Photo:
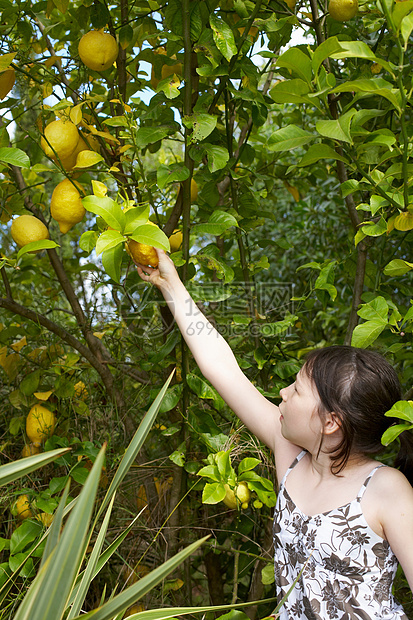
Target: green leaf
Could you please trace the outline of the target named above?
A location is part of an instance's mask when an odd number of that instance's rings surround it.
[[[245,457],[240,463],[238,467],[238,473],[241,474],[245,472],[253,469],[262,462],[259,459],[251,457]]]
[[[316,105],[316,100],[313,100],[306,96],[311,90],[307,82],[297,78],[296,79],[284,80],[277,83],[270,91],[270,95],[274,102],[279,104],[286,103],[306,103],[312,105]]]
[[[217,236],[222,234],[226,230],[233,226],[238,226],[238,223],[235,217],[228,213],[220,210],[215,210],[210,217],[207,223],[202,224],[198,224],[192,227],[192,232],[196,234],[212,234]]]
[[[168,183],[177,182],[181,182],[185,180],[189,177],[190,173],[189,169],[182,162],[168,165],[162,164],[158,166],[157,171],[157,183],[160,189],[164,189]]]
[[[130,238],[138,242],[144,243],[155,247],[160,248],[166,251],[170,251],[169,239],[162,230],[157,227],[150,224],[143,224],[145,225],[138,226],[130,236]]]
[[[97,240],[96,245],[96,254],[99,255],[104,251],[109,249],[114,248],[120,244],[125,242],[124,236],[119,232],[115,230],[107,230],[102,232]]]
[[[383,434],[381,439],[381,443],[386,446],[393,442],[402,432],[408,431],[413,429],[413,425],[407,424],[396,424],[388,428]]]
[[[66,602],[83,559],[86,550],[87,534],[104,459],[104,448],[102,448],[90,472],[86,482],[66,523],[60,541],[32,583],[21,604],[15,616],[15,620],[55,620],[62,617],[66,606]]]
[[[269,138],[268,143],[268,150],[277,152],[290,150],[306,144],[314,140],[316,136],[296,125],[290,124],[272,133]]]
[[[27,156],[25,152],[18,148],[12,147],[0,147],[0,162],[13,165],[17,167],[26,168],[30,168],[31,165],[29,157]]]
[[[32,372],[25,376],[23,380],[20,382],[19,389],[25,396],[31,396],[38,388],[41,377],[41,372],[39,369],[33,372]]]
[[[317,74],[320,66],[326,58],[330,57],[334,53],[342,50],[341,44],[335,36],[327,38],[324,42],[317,46],[313,54],[312,59],[312,68],[315,76]]]
[[[382,235],[387,232],[387,224],[383,217],[381,217],[378,223],[369,223],[362,226],[360,230],[367,236],[377,237]]]
[[[345,114],[334,120],[318,121],[316,124],[316,130],[325,137],[335,140],[347,142],[351,144],[353,143],[350,133],[351,118],[356,114],[356,110],[352,108]]]
[[[398,2],[393,5],[393,9],[391,13],[392,15],[392,19],[397,31],[399,31],[401,24],[405,17],[412,11],[413,7],[413,0],[405,0],[402,2]]]
[[[399,276],[403,275],[412,269],[413,269],[413,263],[400,259],[395,259],[388,263],[384,269],[384,274],[392,277]]]
[[[84,252],[91,253],[95,246],[98,238],[98,231],[87,231],[81,235],[79,242],[79,246]]]
[[[310,58],[302,51],[296,47],[292,47],[278,57],[275,64],[279,67],[286,67],[289,71],[298,75],[302,78],[310,85],[312,78],[312,64]]]
[[[193,392],[203,399],[208,399],[215,400],[217,395],[214,389],[202,378],[192,373],[187,373],[187,381],[188,385]]]
[[[82,202],[85,209],[101,217],[106,223],[110,227],[118,231],[123,231],[125,223],[125,216],[119,204],[110,198],[108,197],[99,197],[92,195],[90,195],[83,198]]]
[[[97,564],[103,544],[104,544],[115,497],[113,496],[106,513],[91,554],[84,572],[69,614],[67,620],[74,618],[81,612],[81,608],[87,595]]]
[[[142,420],[131,441],[118,467],[99,509],[96,519],[97,520],[104,510],[129,470],[144,442],[151,428],[158,413],[161,403],[172,379],[174,372],[172,372],[156,397],[150,408]]]
[[[0,486],[7,485],[16,480],[55,460],[60,456],[69,452],[69,448],[63,448],[31,456],[0,466]]]
[[[376,340],[387,325],[387,321],[380,320],[376,319],[364,323],[355,327],[352,336],[351,345],[357,347],[362,348],[366,348],[372,344]]]
[[[178,403],[182,395],[183,386],[182,382],[173,386],[166,391],[159,409],[160,413],[165,413],[171,411]]]
[[[215,455],[215,461],[217,465],[219,473],[222,479],[227,480],[231,475],[235,477],[235,472],[231,465],[230,454],[230,450],[225,451],[221,451]]]
[[[173,452],[169,455],[169,459],[176,465],[179,467],[184,467],[185,463],[186,455],[186,447],[185,442],[182,442],[178,448]]]
[[[213,33],[213,38],[216,45],[219,50],[228,62],[237,52],[237,48],[235,44],[234,35],[231,28],[225,21],[221,19],[213,12],[211,12],[209,18],[210,25]]]
[[[339,154],[333,149],[330,146],[323,143],[319,143],[310,146],[308,150],[301,160],[297,163],[297,167],[302,167],[306,166],[311,165],[317,162],[321,159],[332,159],[348,163],[348,160],[343,156]]]
[[[183,118],[183,122],[186,127],[192,129],[192,133],[190,137],[190,142],[202,141],[216,128],[218,117],[216,116],[204,113],[194,113],[193,115],[189,116]]]
[[[106,125],[116,127],[127,127],[128,125],[126,118],[123,116],[113,116],[102,121]]]
[[[339,44],[342,49],[330,54],[330,57],[334,59],[348,58],[351,57],[368,59],[373,61],[377,59],[374,53],[370,47],[365,43],[361,41],[340,41]]]
[[[413,423],[413,401],[401,400],[395,403],[390,410],[385,413],[385,416],[388,417],[396,418],[408,421],[409,423]]]
[[[134,207],[130,209],[125,212],[125,223],[124,234],[128,236],[132,234],[134,230],[140,226],[147,223],[149,216],[149,205],[141,207]]]
[[[39,241],[35,241],[27,244],[21,248],[18,252],[17,257],[17,261],[23,255],[31,252],[35,252],[46,249],[51,249],[56,247],[60,247],[58,244],[51,240],[43,240]]]
[[[179,88],[181,85],[181,80],[179,76],[175,74],[165,78],[160,81],[157,87],[157,92],[163,92],[168,99],[173,99],[177,98],[180,94]]]
[[[162,140],[166,137],[175,133],[178,127],[173,124],[169,125],[164,125],[144,127],[140,127],[136,133],[135,142],[137,147],[142,148]]]
[[[360,79],[346,82],[336,87],[331,91],[332,93],[341,92],[355,92],[376,97],[378,95],[383,97],[390,101],[398,111],[401,111],[401,96],[399,90],[393,88],[391,83],[381,78],[372,78],[370,79]]]
[[[209,144],[202,144],[203,148],[206,150],[208,158],[208,167],[211,173],[221,169],[225,167],[229,159],[229,154],[227,149],[223,147],[215,145]]]
[[[315,289],[324,290],[328,292],[332,300],[334,301],[337,295],[337,290],[332,283],[334,281],[334,277],[335,261],[333,261],[321,269],[320,273],[314,285]]]
[[[202,498],[202,503],[207,504],[216,504],[224,499],[226,494],[226,491],[223,483],[217,482],[219,483],[209,483],[205,484],[203,491]]]
[[[407,50],[407,48],[410,38],[411,33],[413,29],[413,13],[410,13],[410,14],[404,17],[401,24],[401,34],[404,41],[404,49]]]
[[[197,475],[209,478],[213,480],[218,482],[220,478],[218,469],[216,465],[208,465],[198,470]]]
[[[118,245],[102,252],[102,265],[106,272],[115,282],[119,283],[120,281],[122,259],[122,255],[124,250],[122,245]]]
[[[379,320],[387,322],[389,309],[388,303],[386,301],[382,296],[378,296],[371,301],[361,306],[357,313],[362,318],[366,320]]]
[[[262,569],[261,574],[261,579],[263,584],[266,585],[270,585],[274,583],[275,581],[274,566],[273,562],[269,563]]]
[[[30,519],[26,519],[20,526],[15,529],[11,536],[10,543],[10,554],[15,555],[21,552],[30,544],[42,533],[43,529],[41,524]]]
[[[10,65],[13,61],[17,53],[18,52],[13,52],[15,53],[10,53],[4,54],[0,56],[0,72],[2,72],[9,68]]]

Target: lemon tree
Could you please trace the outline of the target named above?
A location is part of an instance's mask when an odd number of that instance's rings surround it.
[[[168,250],[196,301],[229,342],[242,369],[264,395],[277,404],[280,389],[292,381],[308,349],[341,342],[385,350],[401,378],[407,405],[411,399],[412,259],[413,202],[410,164],[412,9],[410,2],[351,3],[259,2],[220,0],[214,3],[155,2],[74,3],[56,2],[36,5],[35,16],[13,0],[2,13],[0,69],[1,124],[0,133],[0,230],[2,234],[0,348],[2,451],[11,463],[26,451],[28,460],[56,447],[70,445],[75,453],[35,479],[35,488],[13,486],[4,500],[0,539],[8,540],[15,525],[29,542],[23,554],[44,530],[39,514],[55,515],[55,500],[69,471],[76,489],[87,480],[96,445],[109,444],[105,475],[109,480],[162,376],[177,368],[147,445],[121,491],[114,530],[137,511],[139,489],[144,488],[146,508],[135,523],[140,535],[124,539],[124,564],[137,565],[143,552],[148,566],[194,539],[193,516],[203,529],[213,530],[215,545],[191,559],[189,568],[159,590],[159,602],[186,604],[186,592],[219,601],[262,599],[271,588],[261,580],[261,559],[270,547],[271,487],[275,477],[267,451],[253,440],[211,386],[201,376],[156,292],[139,279],[127,243]],[[59,423],[41,446],[33,446],[25,431],[27,414],[36,402],[55,413]],[[14,221],[29,214],[48,229],[49,237],[19,245],[13,238]],[[28,494],[34,518],[18,522],[8,509],[21,494]],[[97,608],[104,588],[104,577],[96,576],[96,594],[85,605]],[[397,427],[387,437],[386,462],[392,462]],[[15,584],[21,593],[32,577],[28,566]],[[16,567],[15,554],[3,549],[0,564]],[[262,463],[240,472],[244,458],[257,458]],[[174,480],[167,493],[158,493],[156,481]],[[13,599],[7,598],[6,620],[14,617]],[[404,598],[406,589],[401,575],[396,596]],[[121,569],[105,574],[115,584]],[[208,466],[212,477],[196,474]],[[21,534],[13,534],[13,551]]]

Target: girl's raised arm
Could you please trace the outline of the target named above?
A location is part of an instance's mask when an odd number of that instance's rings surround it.
[[[262,395],[242,372],[230,347],[224,339],[200,311],[182,283],[171,260],[163,251],[158,250],[159,264],[157,269],[136,265],[141,278],[156,285],[162,293],[175,320],[203,375],[209,380],[229,406],[249,429],[255,435],[282,459],[285,451],[285,459],[289,465],[297,453],[297,447],[281,437],[278,407],[270,402]]]

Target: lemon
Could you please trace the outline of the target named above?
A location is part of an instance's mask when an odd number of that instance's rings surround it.
[[[15,71],[12,67],[4,71],[0,76],[0,99],[3,100],[11,90],[13,88],[15,81]]]
[[[55,120],[45,127],[44,135],[41,139],[41,146],[47,156],[51,158],[59,157],[59,159],[64,159],[72,155],[77,146],[80,136],[77,128],[75,124],[68,120]]]
[[[30,509],[30,505],[28,495],[24,494],[18,497],[12,509],[13,514],[20,520],[24,520],[24,519],[32,517],[32,513]]]
[[[358,10],[358,0],[330,0],[328,7],[328,11],[331,17],[337,21],[343,22],[349,20],[355,16]]]
[[[97,71],[104,71],[110,68],[116,59],[118,54],[118,45],[114,37],[102,30],[93,30],[85,34],[81,39],[79,43],[78,50],[81,59],[88,68]]]
[[[247,482],[243,481],[239,483],[239,484],[236,488],[236,496],[242,504],[244,503],[248,503],[251,497],[251,492],[248,487]]]
[[[223,500],[222,500],[227,507],[231,509],[236,509],[237,507],[237,502],[236,497],[234,491],[230,488],[228,484],[224,484],[225,490],[226,490],[226,494]]]
[[[23,458],[40,453],[40,447],[31,443],[30,444],[26,444],[23,449],[21,454],[22,458]]]
[[[194,178],[192,178],[191,181],[191,187],[190,191],[191,199],[191,203],[196,202],[196,200],[198,196],[198,185]],[[179,186],[178,194],[179,194],[181,190],[181,186]]]
[[[55,427],[56,419],[54,413],[43,406],[36,403],[30,410],[26,420],[26,433],[31,442],[36,446],[40,446],[42,442],[52,435]]]
[[[83,381],[80,381],[75,384],[74,389],[74,396],[79,399],[84,401],[88,396],[88,392],[86,387]]]
[[[82,220],[86,212],[83,206],[81,196],[78,190],[83,188],[77,183],[75,183],[68,179],[63,179],[56,187],[53,192],[50,205],[51,216],[58,222],[61,233],[66,233],[76,224]]]
[[[51,524],[53,520],[53,515],[50,514],[45,512],[42,512],[36,516],[36,519],[42,523],[44,527],[49,527]]]
[[[183,232],[178,229],[177,229],[170,235],[169,239],[170,247],[171,252],[175,252],[179,250],[181,248],[183,240]]]
[[[131,255],[134,261],[142,265],[149,265],[155,268],[157,267],[159,261],[158,256],[154,247],[143,243],[137,242],[131,239],[128,242],[128,248]]]
[[[29,243],[49,239],[49,232],[46,226],[37,218],[31,215],[22,215],[13,220],[11,227],[11,234],[14,241],[19,247],[23,247]]]

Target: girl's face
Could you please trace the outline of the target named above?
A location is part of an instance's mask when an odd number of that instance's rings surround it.
[[[317,412],[320,401],[315,387],[302,369],[298,374],[294,383],[280,390],[282,401],[279,406],[280,415],[281,430],[283,437],[292,443],[301,447],[307,450],[311,453],[318,450],[323,429],[322,422]]]

